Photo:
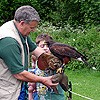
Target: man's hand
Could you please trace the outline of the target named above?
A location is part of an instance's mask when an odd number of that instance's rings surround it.
[[[40,55],[38,59],[38,66],[41,70],[45,70],[45,69],[49,68],[53,70],[58,70],[56,69],[60,68],[61,64],[62,66],[62,61],[58,58],[51,54],[45,53],[44,53]]]
[[[68,77],[63,73],[59,74],[61,73],[59,73],[52,76],[52,81],[53,83],[57,83],[58,82],[64,91],[68,91]],[[56,92],[57,94],[57,89]],[[58,90],[58,92],[59,92],[59,91]]]
[[[42,84],[43,84],[50,88],[56,87],[58,84],[58,82],[53,83],[52,80],[53,76],[50,76],[46,77],[41,77],[45,79],[42,80]]]
[[[63,74],[58,73],[52,76],[52,82],[55,83],[59,83],[62,79]]]

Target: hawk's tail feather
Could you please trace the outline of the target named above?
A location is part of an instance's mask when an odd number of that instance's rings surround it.
[[[85,65],[90,66],[88,67],[94,69],[92,70],[97,70],[96,67],[93,66],[89,63],[88,63],[86,59],[82,58],[78,58],[77,60],[82,61]]]

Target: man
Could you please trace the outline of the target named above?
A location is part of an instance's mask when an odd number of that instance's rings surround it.
[[[26,82],[40,82],[49,87],[53,87],[58,85],[58,83],[53,84],[52,81],[52,76],[48,77],[46,77],[38,76],[27,71],[28,67],[29,58],[29,54],[30,52],[38,58],[40,56],[42,56],[45,51],[35,45],[36,44],[32,42],[28,35],[31,33],[29,32],[34,32],[37,27],[40,20],[40,18],[37,11],[34,8],[30,6],[22,6],[17,9],[14,16],[14,20],[7,22],[0,27],[0,100],[26,100],[26,94],[23,99],[18,99],[19,95],[20,95],[21,85],[23,86],[23,83]]]

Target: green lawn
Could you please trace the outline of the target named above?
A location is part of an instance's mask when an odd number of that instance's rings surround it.
[[[100,100],[100,72],[91,70],[86,70],[88,69],[73,71],[65,69],[67,70],[65,72],[69,79],[72,83],[73,92],[77,93],[90,98],[94,100]],[[71,96],[73,96],[73,100],[88,100],[90,99],[86,99],[81,97],[74,94]]]

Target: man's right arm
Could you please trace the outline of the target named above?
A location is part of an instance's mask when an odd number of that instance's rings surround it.
[[[52,83],[52,76],[46,77],[38,76],[29,72],[25,70],[23,72],[16,74],[13,75],[14,77],[20,80],[28,82],[38,82],[42,83],[47,86],[49,87],[53,87],[58,85],[58,83],[54,83],[56,84]]]

